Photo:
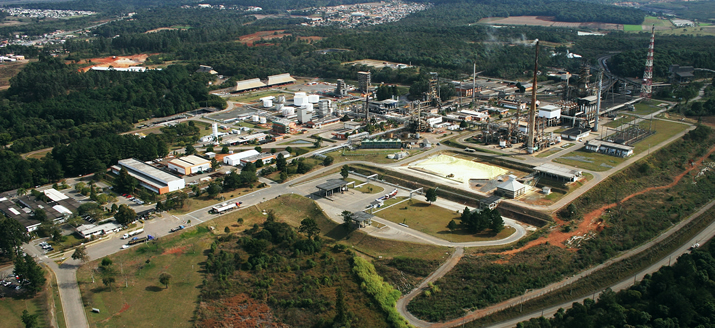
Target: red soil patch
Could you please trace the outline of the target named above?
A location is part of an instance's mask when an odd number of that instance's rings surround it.
[[[254,46],[254,41],[277,39],[292,35],[289,33],[285,33],[284,34],[285,30],[272,30],[268,31],[261,31],[247,35],[240,36],[238,41],[245,44],[249,46]],[[305,37],[299,37],[299,39],[304,40],[310,40],[314,41],[322,39],[322,37],[316,36],[307,36]],[[268,43],[263,44],[259,44],[255,45],[256,46],[271,46],[276,44]]]
[[[188,246],[183,246],[181,247],[175,247],[167,249],[162,253],[162,255],[169,254],[175,254],[179,255],[183,254],[187,247]]]
[[[86,72],[93,66],[107,67],[111,66],[117,68],[127,68],[133,66],[138,66],[144,63],[150,55],[146,54],[137,54],[139,55],[123,56],[113,56],[98,58],[87,59],[80,62],[80,64],[90,64],[91,66],[84,67],[79,70],[82,72]]]
[[[548,26],[559,27],[583,27],[613,30],[622,30],[622,25],[620,24],[605,23],[599,22],[566,22],[554,21],[554,17],[546,16],[511,16],[506,18],[492,17],[482,19],[478,22],[487,24],[510,25]]]
[[[680,182],[683,177],[696,168],[715,151],[715,146],[709,152],[695,162],[686,170],[674,178],[673,182],[667,185],[655,187],[650,187],[629,195],[618,202],[607,204],[586,214],[575,230],[565,233],[555,229],[546,236],[537,239],[528,243],[524,246],[518,249],[511,250],[500,253],[506,255],[511,255],[525,250],[538,245],[548,243],[555,246],[565,248],[564,243],[570,238],[574,236],[582,236],[591,231],[601,232],[605,227],[600,219],[604,212],[632,198],[646,193],[651,191],[671,188]],[[566,223],[555,216],[553,218],[558,227]]]
[[[130,305],[126,303],[125,303],[118,313],[119,314],[120,314],[126,311],[130,308]]]
[[[230,298],[200,304],[200,311],[211,317],[205,318],[198,322],[197,327],[217,327],[251,328],[256,327],[286,328],[290,326],[276,321],[271,310],[266,304],[251,298],[244,294],[240,294]],[[220,313],[220,316],[215,316],[216,313]]]

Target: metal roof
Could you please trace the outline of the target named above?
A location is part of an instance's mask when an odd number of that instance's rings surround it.
[[[267,85],[271,86],[272,85],[287,83],[295,82],[296,80],[292,77],[291,77],[289,73],[283,73],[285,74],[280,74],[276,75],[268,76],[268,81]]]
[[[510,178],[510,179],[497,186],[497,189],[501,189],[514,192],[525,188],[525,186],[519,182],[512,178]]]
[[[194,155],[190,155],[172,160],[168,163],[181,167],[188,167],[200,165],[204,165],[210,163],[210,161]]]
[[[347,181],[340,179],[329,179],[324,183],[320,184],[316,186],[318,189],[325,190],[332,190],[343,187],[348,183]]]
[[[357,222],[361,222],[371,220],[371,218],[374,216],[371,214],[367,213],[363,211],[359,211],[361,212],[356,212],[352,214],[352,220]]]
[[[634,150],[634,147],[620,144],[606,141],[596,140],[589,140],[588,142],[587,140],[587,145],[598,146],[598,147],[603,146],[609,148],[619,149],[629,151]]]
[[[577,177],[581,175],[582,171],[576,170],[561,166],[548,163],[535,167],[534,170],[537,171],[547,173],[554,175],[571,178]]]
[[[259,78],[254,78],[256,79],[251,79],[247,80],[237,81],[236,91],[242,91],[257,88],[264,87],[267,85],[262,82],[261,82]]]
[[[160,170],[137,160],[132,158],[128,159],[120,160],[118,162],[119,165],[127,168],[131,172],[132,170],[143,174],[153,179],[168,185],[169,182],[182,179],[175,176]]]
[[[57,202],[61,200],[68,199],[69,197],[54,189],[48,189],[43,191],[44,194],[50,199],[55,202]]]

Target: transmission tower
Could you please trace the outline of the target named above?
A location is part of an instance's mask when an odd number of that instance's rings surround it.
[[[640,97],[650,99],[652,92],[652,79],[653,69],[654,47],[654,24],[652,27],[652,32],[648,50],[645,69],[643,79],[641,90]]]

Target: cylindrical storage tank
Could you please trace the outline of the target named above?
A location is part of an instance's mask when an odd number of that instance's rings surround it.
[[[295,115],[295,111],[294,107],[284,107],[282,112],[284,117],[287,117]]]
[[[258,115],[255,115],[251,116],[251,121],[253,122],[257,122],[259,121],[259,117]]]
[[[260,117],[259,118],[259,123],[261,124],[265,124],[267,121],[266,117],[262,116]]]
[[[278,102],[282,104],[285,103],[285,96],[281,95],[282,96],[278,96]]]
[[[294,97],[306,97],[307,94],[304,92],[296,92],[294,95]]]
[[[499,142],[499,146],[502,147],[506,147],[506,140],[500,140]]]
[[[281,112],[283,110],[284,106],[284,104],[282,103],[278,103],[277,105],[276,103],[275,110]]]
[[[294,99],[294,105],[297,106],[304,106],[307,102],[307,97],[303,96],[295,96]]]
[[[273,106],[273,101],[269,99],[265,99],[264,101],[263,99],[263,107],[265,108],[269,108]]]
[[[311,103],[318,103],[319,101],[319,95],[309,95],[308,98],[308,102]]]
[[[306,103],[304,107],[306,108],[308,112],[313,112],[314,110],[313,104],[311,103]]]

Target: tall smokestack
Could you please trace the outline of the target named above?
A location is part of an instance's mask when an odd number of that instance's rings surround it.
[[[539,45],[539,40],[537,39],[535,43],[535,55],[532,88],[531,105],[529,113],[528,130],[527,151],[530,155],[534,153],[534,144],[535,128],[536,106],[537,75],[538,67]]]
[[[597,105],[595,118],[594,125],[592,129],[593,132],[598,132],[598,128],[601,105],[602,86],[602,82],[603,72],[601,69],[599,72],[599,80],[597,96]]]

